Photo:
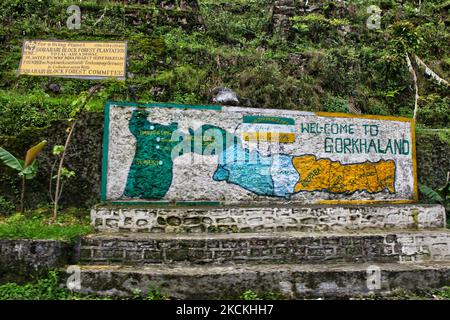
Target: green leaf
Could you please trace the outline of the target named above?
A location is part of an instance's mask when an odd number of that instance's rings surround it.
[[[36,175],[38,170],[38,165],[36,159],[31,165],[25,168],[22,172],[22,173],[25,177],[25,179],[29,180],[33,179]]]
[[[60,145],[55,145],[52,150],[52,154],[55,155],[60,155],[64,150],[65,149],[64,146]]]
[[[23,165],[19,159],[15,157],[10,153],[3,148],[0,147],[0,158],[3,162],[6,165],[18,171],[22,171],[23,169]]]
[[[444,198],[447,198],[450,194],[450,172],[448,172],[447,175],[447,179],[445,185],[438,189],[437,188],[437,192]]]
[[[444,200],[438,192],[429,187],[425,185],[419,184],[419,189],[422,194],[431,201],[435,203],[443,203],[444,201]]]
[[[61,171],[61,178],[68,179],[73,177],[74,175],[75,177],[75,172],[68,169],[64,167],[63,167]]]

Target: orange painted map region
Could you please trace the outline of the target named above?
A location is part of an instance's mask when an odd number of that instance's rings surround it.
[[[314,156],[299,156],[293,158],[293,163],[300,176],[299,182],[295,185],[294,192],[307,191],[326,191],[332,193],[353,193],[357,191],[366,191],[370,193],[375,193],[380,192],[386,189],[391,193],[395,193],[395,162],[392,160],[381,160],[378,162],[368,162],[353,164],[342,164],[338,161],[334,161],[327,159],[318,159]]]

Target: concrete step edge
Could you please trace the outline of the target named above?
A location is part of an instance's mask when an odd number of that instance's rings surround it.
[[[175,265],[169,265],[151,264],[143,266],[105,265],[77,265],[82,272],[90,271],[91,272],[117,272],[126,273],[149,274],[186,275],[200,276],[204,274],[222,275],[225,274],[234,274],[244,272],[256,272],[260,273],[269,272],[278,272],[293,271],[315,273],[328,272],[332,271],[339,272],[355,272],[366,271],[372,267],[378,267],[382,270],[402,271],[425,270],[450,270],[450,261],[432,261],[432,262],[378,263],[336,263],[324,265],[308,264],[283,264],[279,263],[273,264],[246,264],[238,265],[216,266]]]
[[[174,299],[220,299],[237,297],[247,290],[251,290],[257,293],[274,292],[285,298],[292,299],[311,297],[339,297],[366,296],[372,294],[387,294],[397,289],[419,290],[442,287],[450,283],[450,262],[417,263],[357,264],[352,263],[325,265],[285,265],[281,264],[230,266],[223,267],[175,266],[170,267],[157,265],[141,267],[107,266],[80,266],[81,281],[80,286],[76,291],[83,293],[112,296],[130,296],[139,291],[145,293],[149,290],[156,289]]]
[[[437,235],[450,236],[450,229],[436,228],[437,229],[417,230],[400,229],[372,230],[356,230],[352,232],[348,230],[338,231],[326,231],[306,232],[296,231],[274,232],[259,232],[237,233],[159,233],[143,232],[139,233],[123,232],[119,233],[107,232],[99,232],[85,236],[83,240],[87,241],[94,240],[104,241],[121,240],[131,241],[160,240],[220,240],[224,239],[229,240],[263,239],[280,238],[324,237],[322,238],[339,237],[367,237],[393,235],[406,235],[418,236],[416,235],[432,236]]]

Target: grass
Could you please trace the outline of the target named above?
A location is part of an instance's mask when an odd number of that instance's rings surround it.
[[[58,287],[59,276],[57,272],[51,271],[48,276],[48,277],[40,279],[35,283],[30,283],[23,285],[19,285],[15,283],[8,283],[0,286],[0,300],[65,300],[72,297],[71,293],[62,288]]]
[[[52,221],[50,209],[38,209],[33,211],[22,214],[16,213],[8,217],[0,218],[0,239],[45,239],[70,241],[77,237],[91,233],[93,230],[90,225],[89,218],[85,211],[78,209],[68,209],[60,213],[56,220]]]
[[[270,292],[259,293],[259,294],[251,290],[246,290],[240,295],[238,299],[241,300],[284,300],[286,299],[281,293],[269,291]]]
[[[41,278],[34,282],[21,285],[14,283],[8,283],[0,286],[0,300],[169,300],[169,297],[159,289],[149,288],[148,293],[144,294],[139,291],[135,291],[131,297],[127,298],[118,298],[81,294],[72,292],[61,285],[59,271],[51,270],[46,277]]]

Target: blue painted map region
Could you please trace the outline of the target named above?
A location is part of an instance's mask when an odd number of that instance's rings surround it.
[[[258,195],[283,197],[288,198],[295,193],[294,189],[300,177],[292,162],[292,156],[282,154],[278,154],[271,156],[264,156],[258,151],[250,151],[239,144],[241,143],[237,143],[224,151],[220,156],[220,162],[216,171],[213,177],[214,181],[225,181],[239,186]]]
[[[274,194],[274,186],[271,175],[272,157],[270,156],[264,156],[257,151],[250,151],[247,149],[242,148],[240,144],[237,143],[222,152],[219,159],[219,165],[213,177],[214,181],[225,181],[232,184],[235,184],[258,195],[273,196]]]
[[[277,154],[273,156],[271,169],[270,173],[273,181],[274,187],[274,195],[280,197],[284,197],[288,198],[295,193],[294,189],[299,180],[300,176],[298,172],[295,168],[292,161],[292,156],[283,154]]]

